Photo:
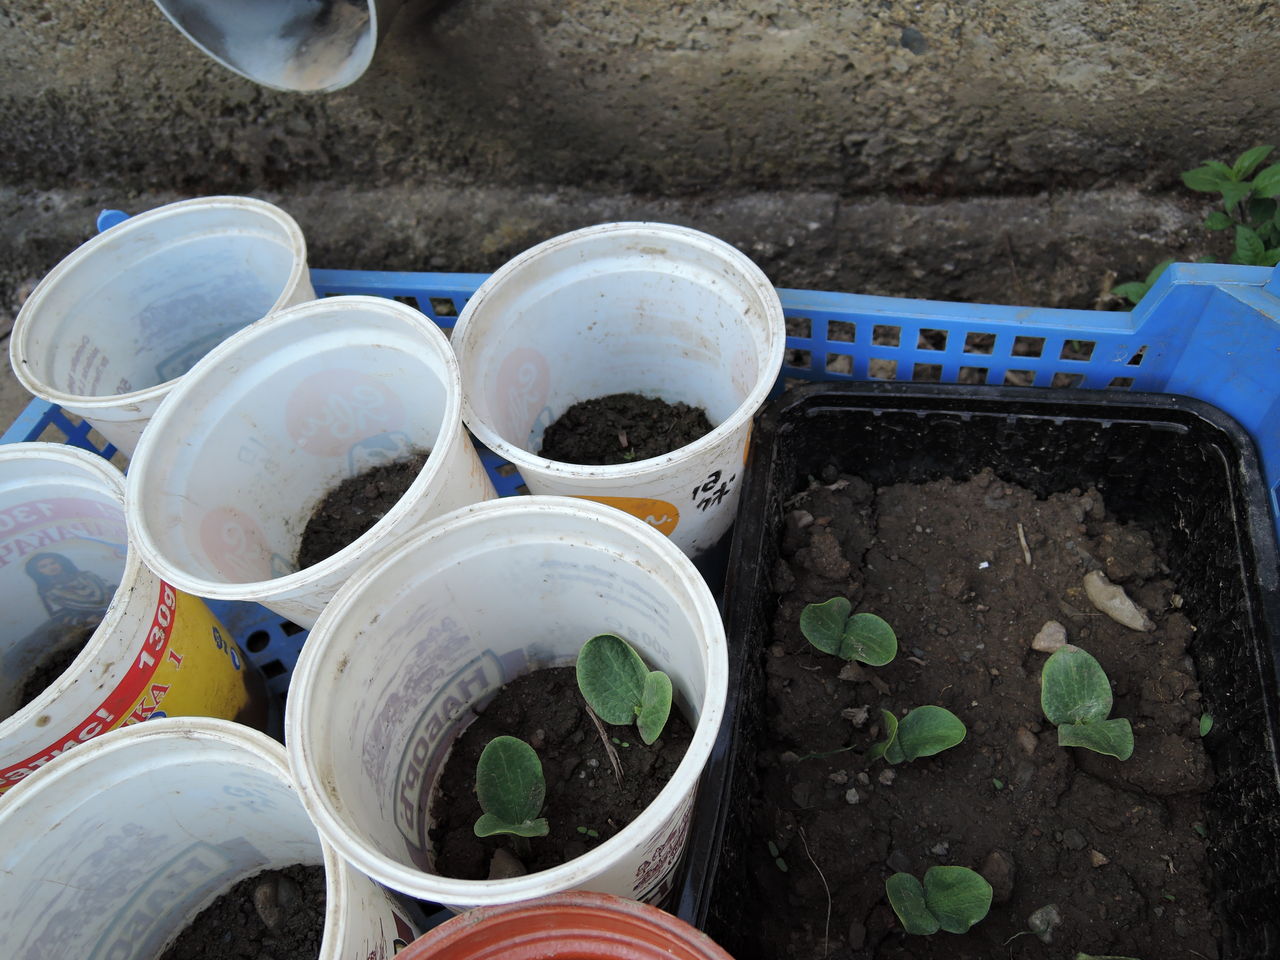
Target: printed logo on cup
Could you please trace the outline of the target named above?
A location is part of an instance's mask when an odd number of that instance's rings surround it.
[[[579,499],[594,501],[623,511],[644,521],[664,535],[670,536],[678,524],[680,516],[679,510],[672,503],[659,499],[628,497],[594,496],[579,495]]]
[[[211,563],[223,575],[237,582],[247,582],[272,578],[273,574],[273,557],[262,532],[255,520],[233,507],[224,505],[208,511],[200,522],[200,543]]]
[[[286,429],[299,448],[320,457],[344,456],[352,446],[372,436],[401,429],[405,423],[404,403],[389,387],[369,374],[351,369],[334,369],[310,375],[295,388],[285,404]]]
[[[501,432],[516,436],[528,436],[531,441],[550,424],[550,412],[547,406],[550,387],[550,371],[546,358],[539,352],[530,348],[518,348],[507,355],[500,365],[496,382],[499,389],[505,389],[505,397],[495,405],[500,415],[504,415],[507,428]]]

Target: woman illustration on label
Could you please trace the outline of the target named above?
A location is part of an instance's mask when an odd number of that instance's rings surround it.
[[[94,626],[101,621],[112,599],[116,587],[90,571],[78,569],[71,560],[61,554],[45,552],[32,556],[25,565],[26,572],[35,583],[40,597],[50,618],[68,626]]]

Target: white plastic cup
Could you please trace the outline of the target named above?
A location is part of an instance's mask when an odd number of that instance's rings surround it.
[[[86,419],[125,454],[131,455],[152,413],[180,376],[216,343],[271,311],[315,297],[307,269],[305,240],[296,222],[280,208],[253,198],[220,196],[172,203],[130,218],[90,239],[61,261],[36,287],[15,318],[9,354],[16,376],[28,391]]]
[[[206,598],[258,602],[305,628],[314,624],[325,604],[358,564],[393,537],[449,509],[496,496],[460,418],[461,390],[456,360],[442,331],[419,311],[392,300],[375,297],[335,297],[298,305],[267,317],[221,343],[192,368],[157,411],[136,452],[128,477],[129,534],[146,563],[179,587]],[[370,530],[335,554],[302,570],[295,565],[301,537],[317,503],[337,484],[376,465],[407,456],[414,449],[430,449],[431,456],[406,493]]]
[[[751,421],[776,381],[785,347],[785,324],[779,297],[761,270],[737,249],[709,235],[683,227],[654,223],[611,223],[578,230],[541,243],[508,262],[483,283],[461,312],[452,339],[462,372],[465,393],[463,418],[480,442],[516,465],[531,492],[590,498],[625,510],[664,532],[687,554],[697,558],[728,531],[737,509]],[[538,455],[546,428],[578,401],[629,391],[704,408],[715,429],[696,441],[663,456],[622,464],[587,467],[550,460]]]
[[[575,499],[534,496],[498,500],[458,510],[403,538],[352,576],[315,625],[296,667],[286,710],[286,745],[302,799],[322,835],[358,868],[396,891],[458,909],[516,901],[565,890],[586,889],[642,900],[659,901],[674,884],[674,869],[683,852],[697,783],[719,729],[726,697],[727,665],[724,629],[713,597],[692,563],[660,533],[617,510]],[[692,741],[672,778],[634,822],[588,853],[559,866],[513,879],[477,881],[448,878],[433,873],[427,812],[438,772],[471,713],[502,685],[534,669],[572,664],[586,639],[608,630],[630,641],[651,668],[667,671],[674,684],[674,703],[694,729]]]
[[[207,715],[266,725],[267,694],[263,680],[202,600],[178,591],[148,570],[127,543],[123,476],[106,459],[59,443],[22,443],[0,446],[0,794],[59,756],[108,730],[167,715]],[[16,710],[23,687],[50,652],[70,648],[90,630],[91,634],[82,652],[26,706]]]
[[[323,938],[318,960],[388,958],[422,931],[420,912],[344,864],[319,837],[297,798],[280,744],[238,724],[203,718],[170,718],[107,734],[46,768],[0,802],[0,956],[30,960],[59,960],[70,956],[110,960],[154,960],[207,906],[244,878],[297,863],[325,866],[327,890]]]

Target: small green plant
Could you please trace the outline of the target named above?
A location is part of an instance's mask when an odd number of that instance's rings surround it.
[[[1182,181],[1190,190],[1219,195],[1222,208],[1208,213],[1203,226],[1212,231],[1234,230],[1234,248],[1228,262],[1241,265],[1273,266],[1280,262],[1280,162],[1259,169],[1273,150],[1273,145],[1261,144],[1245,151],[1232,164],[1211,160],[1181,174]],[[1112,288],[1111,293],[1137,304],[1172,261],[1166,260],[1154,268],[1144,281],[1124,283]]]
[[[590,838],[598,838],[599,834],[597,830],[582,825],[577,826],[577,832]]]
[[[885,881],[886,891],[891,905],[908,934],[930,935],[941,930],[962,935],[988,914],[993,895],[992,887],[980,874],[966,867],[952,866],[932,866],[925,874],[923,884],[910,874],[898,872]]]
[[[576,675],[579,688],[590,707],[603,721],[616,725],[636,724],[644,744],[653,744],[661,734],[670,714],[673,690],[670,678],[663,671],[650,671],[636,651],[620,637],[610,634],[601,634],[590,639],[581,647],[576,666]]]
[[[476,791],[483,813],[473,826],[476,837],[486,837],[498,834],[509,834],[522,838],[545,836],[550,831],[547,819],[539,817],[545,797],[545,783],[540,760],[532,747],[516,737],[500,736],[490,741],[483,750],[477,764]]]
[[[875,744],[868,753],[869,759],[874,760],[883,757],[890,765],[936,754],[960,743],[967,733],[964,723],[946,708],[926,704],[911,710],[900,722],[891,711],[882,710],[886,739]]]
[[[1199,735],[1203,738],[1210,732],[1213,726],[1213,718],[1210,714],[1206,713],[1201,715],[1199,722]]]
[[[1132,755],[1134,745],[1131,723],[1125,718],[1108,719],[1113,703],[1111,687],[1103,668],[1093,656],[1080,648],[1069,645],[1061,648],[1050,656],[1043,669],[1041,677],[1041,704],[1045,716],[1058,727],[1058,745],[1081,747],[1125,761]]]
[[[820,604],[809,604],[801,612],[799,622],[801,631],[810,644],[822,651],[838,656],[845,660],[856,660],[874,666],[882,666],[893,660],[897,652],[897,638],[889,624],[877,615],[870,613],[851,614],[851,604],[845,597],[836,597]]]

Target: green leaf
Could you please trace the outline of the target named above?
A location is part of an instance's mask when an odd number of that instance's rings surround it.
[[[1117,285],[1112,288],[1112,293],[1116,296],[1126,299],[1135,305],[1140,302],[1143,296],[1148,292],[1150,285],[1140,281],[1132,281]]]
[[[936,754],[960,743],[966,735],[966,728],[963,722],[947,709],[939,706],[925,705],[911,710],[898,726],[896,739],[904,757],[908,761]]]
[[[637,718],[637,725],[641,738],[645,744],[652,744],[661,735],[670,714],[673,692],[672,683],[668,675],[661,671],[652,671],[647,674],[644,685],[640,712]]]
[[[954,866],[933,866],[926,872],[923,885],[925,902],[929,911],[937,920],[942,930],[955,934],[963,934],[987,915],[993,898],[993,888],[980,874],[966,867]]]
[[[1250,193],[1250,187],[1248,183],[1224,183],[1220,189],[1225,210],[1229,212]]]
[[[1273,146],[1264,144],[1253,147],[1242,153],[1233,166],[1232,171],[1236,178],[1241,179],[1248,178],[1273,150]]]
[[[1272,248],[1265,251],[1258,265],[1270,267],[1280,263],[1280,248]]]
[[[844,628],[839,655],[847,660],[856,660],[874,666],[882,666],[893,660],[897,652],[896,634],[886,621],[873,613],[858,613],[849,619]]]
[[[1193,191],[1213,193],[1218,192],[1223,184],[1231,182],[1230,169],[1221,164],[1216,165],[1224,169],[1215,169],[1212,161],[1199,167],[1183,172],[1181,177],[1185,185]]]
[[[520,823],[509,823],[489,813],[484,813],[476,822],[473,829],[476,836],[481,838],[500,834],[509,834],[524,837],[535,837],[544,836],[549,833],[549,824],[547,818],[540,818]]]
[[[885,880],[886,892],[891,905],[907,933],[919,935],[930,935],[937,932],[941,925],[926,904],[924,888],[914,876],[906,873],[896,873]]]
[[[502,832],[526,836],[544,836],[548,830],[546,819],[537,819],[545,798],[545,783],[540,760],[531,746],[516,737],[500,736],[490,741],[483,750],[477,764],[476,781],[477,797],[484,813],[474,827],[477,837]]]
[[[868,760],[874,760],[882,757],[891,763],[899,763],[904,759],[896,742],[897,733],[899,725],[897,717],[890,711],[881,709],[882,718],[885,729],[885,739],[873,745],[868,752]]]
[[[621,725],[633,723],[641,706],[648,670],[640,657],[631,646],[619,637],[611,634],[602,634],[588,640],[581,649],[576,665],[576,672],[579,688],[590,706],[601,719],[610,724]]]
[[[1255,196],[1249,200],[1247,207],[1248,225],[1260,233],[1267,226],[1274,216],[1276,200],[1260,198]]]
[[[1266,251],[1262,242],[1255,231],[1248,227],[1241,225],[1236,226],[1236,244],[1233,262],[1245,265],[1260,265]]]
[[[1066,646],[1051,655],[1043,668],[1041,678],[1041,703],[1044,714],[1055,725],[1096,722],[1107,718],[1114,703],[1109,682],[1101,666],[1093,656],[1078,647]]]
[[[839,655],[845,628],[851,609],[851,603],[844,597],[835,597],[821,604],[809,604],[800,612],[799,625],[802,633],[809,642],[818,649],[830,654]]]
[[[1148,274],[1145,281],[1148,287],[1153,285],[1173,262],[1171,259],[1167,259],[1157,264]]]
[[[1253,178],[1251,186],[1254,196],[1261,198],[1271,198],[1280,195],[1280,163],[1269,165]]]
[[[1204,225],[1207,229],[1214,230],[1222,230],[1230,228],[1234,222],[1224,211],[1213,211],[1205,218]]]
[[[1130,720],[1123,718],[1076,724],[1064,724],[1058,726],[1058,741],[1060,746],[1083,747],[1098,753],[1115,757],[1120,760],[1126,760],[1133,754],[1134,744]]]
[[[1204,738],[1211,730],[1213,726],[1213,718],[1210,714],[1206,713],[1200,717],[1199,724],[1199,735]]]

